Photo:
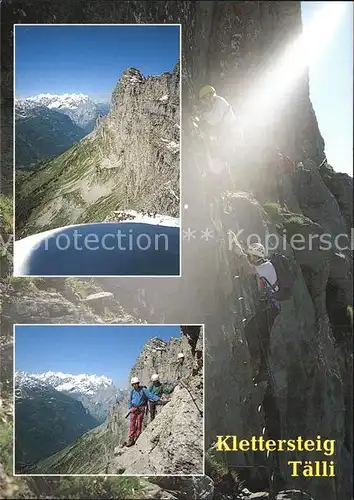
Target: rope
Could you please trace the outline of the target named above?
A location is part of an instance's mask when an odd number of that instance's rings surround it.
[[[203,417],[203,413],[198,406],[193,397],[190,391],[186,385],[181,381],[179,381],[179,383],[182,387],[186,389],[190,396],[198,411],[201,417],[202,415]]]

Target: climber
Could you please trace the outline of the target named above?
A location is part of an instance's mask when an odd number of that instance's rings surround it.
[[[159,397],[162,401],[151,401],[149,400],[148,404],[150,417],[150,421],[154,420],[156,413],[157,408],[155,407],[159,404],[164,404],[168,401],[163,397],[170,393],[165,385],[160,382],[159,375],[155,373],[151,378],[151,384],[149,387],[149,391]]]
[[[204,129],[209,136],[211,142],[215,144],[216,151],[210,155],[219,158],[227,163],[229,170],[233,163],[237,144],[240,138],[240,132],[236,118],[231,105],[222,97],[216,94],[215,88],[210,85],[205,85],[200,88],[199,93],[201,128]]]
[[[253,367],[253,377],[255,385],[262,380],[267,380],[267,359],[270,341],[270,335],[272,327],[276,318],[280,312],[280,300],[287,300],[291,294],[293,282],[290,278],[290,272],[286,269],[287,263],[286,257],[281,254],[275,254],[274,261],[279,263],[275,266],[271,260],[268,260],[265,256],[265,247],[260,243],[254,243],[247,249],[247,254],[243,252],[241,245],[236,245],[236,253],[240,259],[241,266],[247,275],[254,275],[258,277],[258,288],[260,292],[260,298],[259,302],[256,306],[256,314],[244,325],[244,332],[249,347],[250,355]],[[277,272],[278,264],[281,271],[283,280],[279,281]]]
[[[147,388],[140,385],[139,377],[133,377],[131,380],[131,384],[133,388],[130,395],[129,403],[130,425],[129,436],[129,440],[126,446],[133,446],[140,435],[142,431],[143,420],[146,410],[148,400],[157,401],[161,401],[161,398],[148,390]]]
[[[184,353],[180,352],[179,354],[178,352],[177,358],[176,377],[177,381],[180,381],[184,374],[184,368],[185,370],[184,364],[185,358]]]

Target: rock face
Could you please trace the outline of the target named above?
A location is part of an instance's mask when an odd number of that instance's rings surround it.
[[[170,384],[176,382],[177,357],[178,353],[183,352],[185,356],[184,364],[186,372],[191,372],[193,367],[194,358],[189,347],[187,338],[184,336],[181,338],[176,338],[166,342],[158,338],[152,338],[148,343],[144,345],[143,349],[130,373],[129,378],[133,376],[138,376],[142,383],[148,386],[150,383],[150,378],[153,373],[158,373],[161,381]]]
[[[4,325],[10,325],[14,323],[117,323],[125,324],[142,322],[140,320],[127,313],[115,298],[109,301],[109,308],[106,308],[98,314],[96,304],[92,306],[91,301],[85,302],[85,298],[91,293],[104,293],[102,289],[98,284],[94,285],[89,280],[85,281],[57,280],[50,279],[46,280],[26,279],[17,278],[11,283],[1,282],[0,287],[2,302],[2,320]]]
[[[135,445],[110,462],[107,471],[113,474],[122,473],[126,475],[133,474],[155,475],[174,474],[203,474],[203,437],[202,412],[203,406],[202,387],[193,385],[186,388],[177,386],[170,401],[146,428]]]
[[[181,339],[172,339],[167,343],[157,338],[151,339],[144,347],[136,363],[131,371],[131,375],[138,375],[142,383],[148,384],[152,372],[159,372],[161,382],[172,383],[175,387],[170,402],[163,406],[153,421],[149,423],[134,446],[120,453],[118,457],[109,463],[107,473],[156,475],[173,474],[203,474],[203,460],[203,359],[198,363],[197,353],[193,353],[185,333]],[[171,371],[171,359],[175,360],[181,349],[185,354],[185,365],[181,380],[177,382],[175,362]],[[203,344],[203,333],[201,327],[195,327],[194,331],[201,353]]]
[[[115,210],[133,209],[139,211],[151,211],[175,217],[179,216],[179,183],[180,161],[179,147],[180,107],[179,99],[180,89],[179,62],[173,72],[145,78],[137,69],[128,68],[122,75],[112,95],[112,105],[108,115],[100,118],[94,131],[88,136],[60,156],[42,165],[39,171],[28,174],[17,183],[16,226],[20,237],[71,224],[103,221]]]
[[[145,321],[173,323],[182,321],[206,323],[206,446],[213,444],[216,435],[235,433],[246,438],[260,433],[265,426],[268,435],[277,435],[284,439],[300,435],[336,438],[336,478],[315,478],[291,477],[285,454],[279,457],[279,467],[264,457],[228,453],[228,463],[239,466],[237,473],[245,473],[244,465],[267,465],[265,479],[249,475],[245,480],[249,490],[261,492],[268,488],[272,472],[279,472],[286,486],[271,485],[274,493],[295,488],[294,495],[306,497],[305,491],[313,499],[339,500],[351,497],[352,459],[352,370],[351,339],[340,335],[347,319],[343,310],[348,302],[343,289],[352,284],[351,265],[346,251],[339,260],[329,251],[317,266],[308,251],[299,265],[294,297],[285,305],[272,330],[270,363],[275,382],[273,393],[264,398],[261,389],[255,390],[251,380],[250,360],[241,323],[244,313],[239,304],[240,291],[245,297],[246,310],[252,313],[255,303],[248,281],[242,276],[241,291],[234,279],[238,262],[223,244],[225,218],[230,214],[235,228],[246,226],[246,232],[260,232],[261,238],[276,225],[251,193],[253,162],[246,156],[240,164],[247,189],[240,194],[240,183],[229,188],[235,193],[231,214],[227,203],[222,203],[220,212],[211,209],[212,194],[218,191],[219,179],[203,177],[207,159],[204,146],[193,123],[193,104],[199,85],[209,81],[238,109],[252,84],[267,66],[281,56],[287,43],[301,31],[300,2],[150,2],[124,2],[106,5],[88,1],[75,15],[66,5],[47,5],[39,11],[34,3],[29,8],[23,3],[27,22],[114,22],[181,22],[183,38],[183,127],[183,203],[189,206],[184,212],[183,226],[195,230],[196,238],[183,239],[183,275],[181,279],[147,280],[99,280],[104,289],[113,293],[122,306]],[[308,77],[304,76],[289,94],[287,102],[277,114],[278,120],[276,131],[285,153],[303,159],[303,145],[307,151],[305,170],[286,182],[286,201],[289,211],[330,229],[332,237],[343,228],[341,217],[346,223],[345,231],[349,232],[352,180],[333,171],[331,184],[315,173],[323,159],[324,144],[309,97]],[[4,99],[5,149],[3,174],[12,170],[11,141],[11,106],[12,78],[10,64],[4,70]],[[185,496],[183,484],[172,478],[164,478],[164,490],[172,490],[175,498],[192,498],[194,478],[185,478],[190,494]],[[207,227],[214,229],[214,238],[207,242],[199,237]],[[311,193],[301,190],[307,176],[311,182]],[[12,26],[15,16],[7,14],[4,25]],[[287,255],[295,260],[303,253],[289,250]],[[336,304],[336,313],[328,314],[328,304]],[[230,497],[215,492],[215,497],[225,499]],[[314,454],[305,455],[300,459],[312,459]],[[3,44],[3,51],[11,48],[11,44]],[[8,179],[5,188],[12,191]],[[228,380],[228,392],[222,389]]]

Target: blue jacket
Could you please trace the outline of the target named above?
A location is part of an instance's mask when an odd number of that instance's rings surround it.
[[[142,387],[137,391],[134,388],[131,392],[129,403],[129,409],[133,407],[134,406],[138,406],[145,405],[147,401],[148,400],[157,401],[161,399],[147,389]]]

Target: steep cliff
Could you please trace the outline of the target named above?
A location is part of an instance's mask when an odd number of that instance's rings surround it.
[[[131,371],[130,376],[138,376],[145,385],[150,385],[150,378],[153,373],[159,373],[161,381],[168,383],[174,383],[176,378],[177,356],[179,352],[185,353],[185,358],[184,365],[186,370],[192,372],[193,364],[194,359],[187,339],[184,335],[182,338],[172,338],[169,342],[165,342],[160,339],[156,338],[151,339],[144,347]]]
[[[152,211],[175,217],[179,217],[180,131],[180,81],[179,62],[171,73],[166,72],[160,76],[144,76],[137,70],[131,67],[124,71],[112,95],[111,108],[108,115],[98,119],[95,130],[88,136],[56,158],[43,164],[34,172],[21,173],[16,182],[16,213],[17,237],[23,236],[70,224],[89,222],[102,222],[113,210],[135,209],[141,212]]]

